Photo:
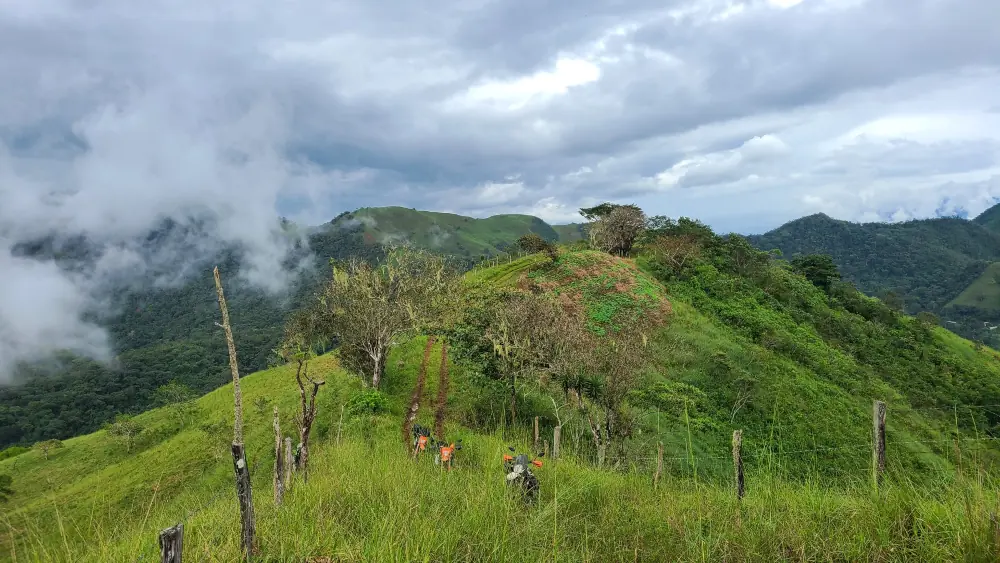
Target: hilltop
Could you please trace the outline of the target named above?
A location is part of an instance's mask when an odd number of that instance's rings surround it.
[[[995,489],[976,485],[972,474],[988,479],[998,453],[991,441],[999,421],[986,407],[1000,403],[1000,356],[933,325],[901,314],[842,283],[823,289],[735,237],[719,237],[700,227],[683,233],[671,227],[661,234],[696,241],[682,267],[651,246],[633,258],[619,258],[588,250],[562,252],[553,262],[540,253],[472,271],[465,276],[468,288],[507,288],[564,297],[583,306],[588,329],[598,334],[630,315],[658,315],[648,342],[653,357],[627,402],[634,429],[625,444],[625,465],[597,470],[586,421],[570,404],[562,409],[564,458],[539,470],[543,494],[538,508],[527,509],[506,497],[497,464],[507,442],[525,448],[532,418],[540,417],[544,436],[550,436],[562,398],[557,390],[527,383],[518,392],[522,407],[505,440],[497,428],[505,392],[483,378],[473,363],[431,346],[427,374],[436,374],[444,356],[450,373],[446,436],[465,441],[456,472],[442,473],[427,460],[409,461],[400,444],[399,426],[424,355],[426,336],[416,336],[394,349],[387,363],[383,404],[339,365],[336,352],[314,360],[313,373],[323,376],[310,481],[296,481],[284,507],[275,508],[270,493],[273,442],[270,407],[279,406],[284,434],[292,434],[298,395],[291,365],[243,377],[248,446],[263,556],[279,560],[309,556],[349,559],[492,559],[616,560],[626,556],[648,560],[773,560],[793,556],[802,558],[938,560],[981,559],[994,556],[986,511],[996,503]],[[155,532],[182,520],[185,524],[185,553],[235,558],[238,522],[228,453],[233,389],[228,384],[201,398],[185,421],[171,408],[155,409],[136,418],[145,429],[130,451],[102,431],[70,440],[48,457],[34,450],[0,461],[0,474],[12,474],[14,494],[5,510],[10,524],[0,546],[19,557],[66,557],[93,546],[73,560],[115,561],[155,552]],[[871,407],[875,398],[888,401],[889,485],[878,497],[871,494]],[[742,429],[749,487],[742,510],[732,502],[730,440],[733,429]],[[658,491],[649,486],[658,442],[664,444],[666,479]],[[426,402],[437,394],[436,377],[427,377]],[[434,408],[418,410],[418,420],[429,424]]]

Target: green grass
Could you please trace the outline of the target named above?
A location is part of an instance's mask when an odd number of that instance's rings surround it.
[[[915,487],[897,473],[876,497],[861,479],[854,485],[830,488],[820,479],[794,485],[776,478],[764,465],[748,462],[748,495],[740,507],[727,484],[670,475],[654,490],[648,471],[599,472],[578,459],[568,444],[570,455],[539,470],[543,496],[537,507],[525,507],[505,492],[498,463],[507,442],[496,433],[475,433],[452,423],[448,432],[466,439],[453,473],[442,473],[427,459],[411,462],[398,442],[398,415],[348,417],[340,444],[336,444],[337,405],[355,385],[326,358],[321,360],[333,390],[323,395],[309,480],[296,478],[283,506],[275,507],[271,494],[270,414],[247,409],[247,438],[262,561],[295,561],[322,555],[345,561],[481,560],[509,561],[756,560],[983,560],[995,553],[988,513],[998,500],[993,484],[972,481],[933,488]],[[10,471],[17,458],[18,499],[3,512],[3,557],[19,561],[130,561],[155,558],[157,531],[183,521],[185,561],[234,561],[238,555],[238,514],[228,454],[222,450],[229,434],[210,440],[191,428],[144,443],[140,452],[127,456],[99,433],[74,439],[46,462],[34,451],[3,462],[0,471]],[[246,376],[241,382],[247,399],[273,396],[285,414],[290,413],[296,397],[287,367]],[[202,398],[199,422],[228,421],[232,390],[227,386]],[[147,426],[170,425],[168,414],[158,409],[141,416]],[[406,356],[423,346],[415,341],[399,352]],[[413,370],[396,374],[399,389]]]
[[[699,561],[856,560],[909,561],[989,560],[999,555],[989,517],[1000,501],[993,471],[992,418],[982,410],[948,410],[948,403],[993,405],[1000,376],[1000,356],[939,329],[923,330],[906,317],[891,325],[875,323],[849,311],[874,306],[862,297],[844,304],[780,269],[768,282],[771,294],[707,267],[688,280],[660,284],[646,265],[588,252],[564,253],[554,265],[538,254],[469,273],[470,282],[514,284],[531,276],[538,285],[579,295],[595,318],[614,306],[641,312],[670,301],[668,321],[652,341],[656,358],[632,402],[638,429],[627,445],[627,464],[601,471],[593,467],[594,450],[580,416],[564,408],[563,458],[539,469],[543,497],[536,507],[524,507],[505,493],[499,464],[507,443],[526,449],[531,419],[539,415],[545,437],[556,423],[548,395],[527,387],[521,395],[517,425],[505,437],[495,428],[506,410],[505,392],[458,365],[450,365],[447,438],[465,440],[455,471],[443,474],[427,459],[409,460],[398,434],[426,342],[422,336],[401,344],[390,357],[384,382],[391,412],[377,416],[345,414],[341,440],[337,441],[341,409],[362,387],[327,355],[313,362],[312,373],[328,381],[320,393],[309,480],[296,480],[282,508],[272,501],[273,438],[270,405],[260,412],[253,404],[263,396],[279,407],[284,435],[293,435],[298,392],[288,365],[242,378],[248,450],[262,561],[297,561],[322,555],[338,560]],[[0,460],[0,473],[13,475],[15,493],[0,515],[0,559],[15,561],[155,561],[157,531],[185,522],[185,561],[232,561],[237,557],[238,516],[228,444],[231,440],[232,388],[229,384],[199,399],[197,412],[181,426],[169,409],[155,409],[137,417],[147,430],[130,453],[103,431],[68,440],[46,460],[35,450]],[[888,401],[888,466],[885,485],[875,494],[870,483],[871,399]],[[743,428],[748,495],[739,506],[731,489],[730,435]],[[441,344],[433,348],[418,422],[431,424]],[[651,484],[657,443],[665,445],[664,479],[657,490]],[[748,399],[737,409],[741,389],[748,390]]]
[[[959,306],[970,307],[990,311],[1000,310],[1000,282],[1000,263],[993,263],[961,293],[949,302],[946,306]]]

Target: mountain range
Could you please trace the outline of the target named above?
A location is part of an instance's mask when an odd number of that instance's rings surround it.
[[[50,364],[22,366],[13,385],[0,388],[0,446],[70,436],[96,429],[120,412],[139,412],[153,405],[155,389],[174,379],[202,393],[224,384],[229,378],[224,340],[215,325],[218,310],[210,268],[215,263],[227,274],[240,268],[239,252],[225,250],[198,263],[197,274],[174,287],[137,289],[121,294],[115,314],[104,320],[117,356],[111,366],[65,354],[55,369]],[[1000,349],[1000,336],[988,328],[1000,322],[1000,212],[999,205],[970,220],[951,217],[895,223],[850,223],[819,214],[798,219],[764,234],[747,237],[758,249],[779,249],[785,258],[815,253],[832,255],[844,279],[908,313],[930,312],[938,315],[943,326],[961,335]],[[247,373],[266,368],[288,312],[309,295],[326,274],[328,259],[379,259],[387,245],[405,242],[452,256],[466,268],[481,260],[505,252],[522,234],[533,233],[553,242],[570,243],[584,238],[582,224],[552,225],[529,215],[500,215],[482,219],[397,207],[381,207],[347,212],[320,226],[306,227],[285,223],[287,229],[300,229],[308,243],[294,259],[311,261],[284,299],[276,300],[234,278],[226,286],[234,330],[240,341],[241,371]],[[68,267],[94,253],[83,241],[59,245],[36,240],[19,248],[23,255],[61,260]]]

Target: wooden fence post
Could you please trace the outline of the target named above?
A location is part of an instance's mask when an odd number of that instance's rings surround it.
[[[234,439],[232,445],[232,451],[238,500],[241,514],[241,538],[245,558],[249,558],[254,551],[255,519],[253,508],[250,476],[243,443],[242,395],[241,394],[236,351],[223,289],[218,268],[214,267],[213,273],[223,322],[222,325],[227,343],[234,391]]]
[[[284,465],[286,461],[284,457],[282,438],[280,431],[279,409],[276,405],[273,410],[273,424],[275,435],[275,453],[274,478],[274,496],[275,504],[280,506],[282,504],[284,489]]]
[[[159,542],[161,563],[181,563],[182,559],[183,525],[184,524],[180,523],[172,527],[162,530],[159,535]]]
[[[553,434],[552,459],[558,459],[560,452],[561,429],[561,425],[556,425],[553,430]]]
[[[534,435],[533,449],[537,451],[539,442],[539,417],[535,415],[534,420],[534,430],[533,437]]]
[[[742,430],[734,430],[732,438],[732,451],[734,467],[735,487],[738,500],[740,500],[744,497],[745,487],[744,470],[742,456]]]
[[[544,455],[545,457],[549,457],[550,452],[549,449],[549,443],[547,439],[542,441],[544,445],[543,449]]]
[[[886,456],[885,445],[885,429],[886,405],[883,401],[875,400],[873,406],[873,457],[872,476],[873,484],[876,490],[881,483],[885,469],[885,460]]]
[[[664,451],[662,442],[659,442],[657,448],[657,459],[656,470],[653,477],[653,482],[654,488],[657,488],[659,482],[662,475],[663,467],[663,451]]]
[[[294,464],[292,461],[292,452],[291,437],[284,437],[284,458],[285,462],[284,467],[284,488],[286,492],[291,489],[291,476],[294,469]]]

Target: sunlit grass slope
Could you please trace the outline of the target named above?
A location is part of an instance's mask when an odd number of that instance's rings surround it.
[[[283,507],[274,507],[271,486],[273,455],[272,404],[280,408],[283,433],[293,437],[298,395],[291,366],[280,367],[243,377],[246,432],[262,561],[301,561],[310,556],[345,561],[564,561],[987,560],[998,553],[989,517],[1000,499],[989,473],[992,449],[951,412],[935,408],[930,392],[967,403],[968,393],[992,393],[983,381],[998,377],[996,356],[940,329],[929,330],[922,348],[926,361],[952,367],[938,380],[908,382],[828,334],[825,323],[871,333],[872,347],[880,357],[909,344],[893,340],[895,333],[835,309],[810,286],[794,286],[808,303],[783,308],[708,272],[694,282],[660,285],[644,265],[591,252],[565,253],[553,264],[537,255],[469,273],[469,283],[528,284],[581,298],[592,321],[600,325],[610,308],[644,311],[670,306],[662,329],[652,340],[657,360],[632,400],[638,422],[624,464],[601,471],[591,467],[594,452],[579,416],[564,408],[563,459],[541,467],[542,499],[530,508],[505,495],[500,459],[508,442],[527,448],[530,419],[537,415],[548,438],[555,420],[549,396],[525,388],[518,425],[504,437],[495,428],[504,410],[503,393],[457,365],[450,365],[447,437],[465,440],[455,471],[443,474],[427,459],[411,462],[401,444],[400,427],[426,342],[423,336],[403,344],[391,354],[385,381],[391,412],[374,415],[353,412],[349,403],[362,386],[338,367],[333,354],[314,361],[310,372],[328,382],[320,393],[308,483],[297,477]],[[237,557],[238,517],[230,458],[232,385],[198,399],[198,410],[182,423],[170,409],[157,409],[138,416],[145,430],[130,452],[103,431],[69,440],[46,459],[36,450],[0,461],[0,473],[13,476],[14,496],[0,508],[0,558],[21,561],[155,561],[157,531],[182,521],[185,525],[184,561],[232,561]],[[871,399],[889,402],[889,466],[884,487],[876,494],[869,483]],[[748,489],[741,509],[731,489],[730,435],[742,427]],[[419,421],[430,425],[441,357],[439,342],[432,351]],[[656,490],[651,483],[657,442],[665,444],[664,479]],[[988,420],[976,426],[986,435]],[[811,311],[808,321],[795,311]]]

